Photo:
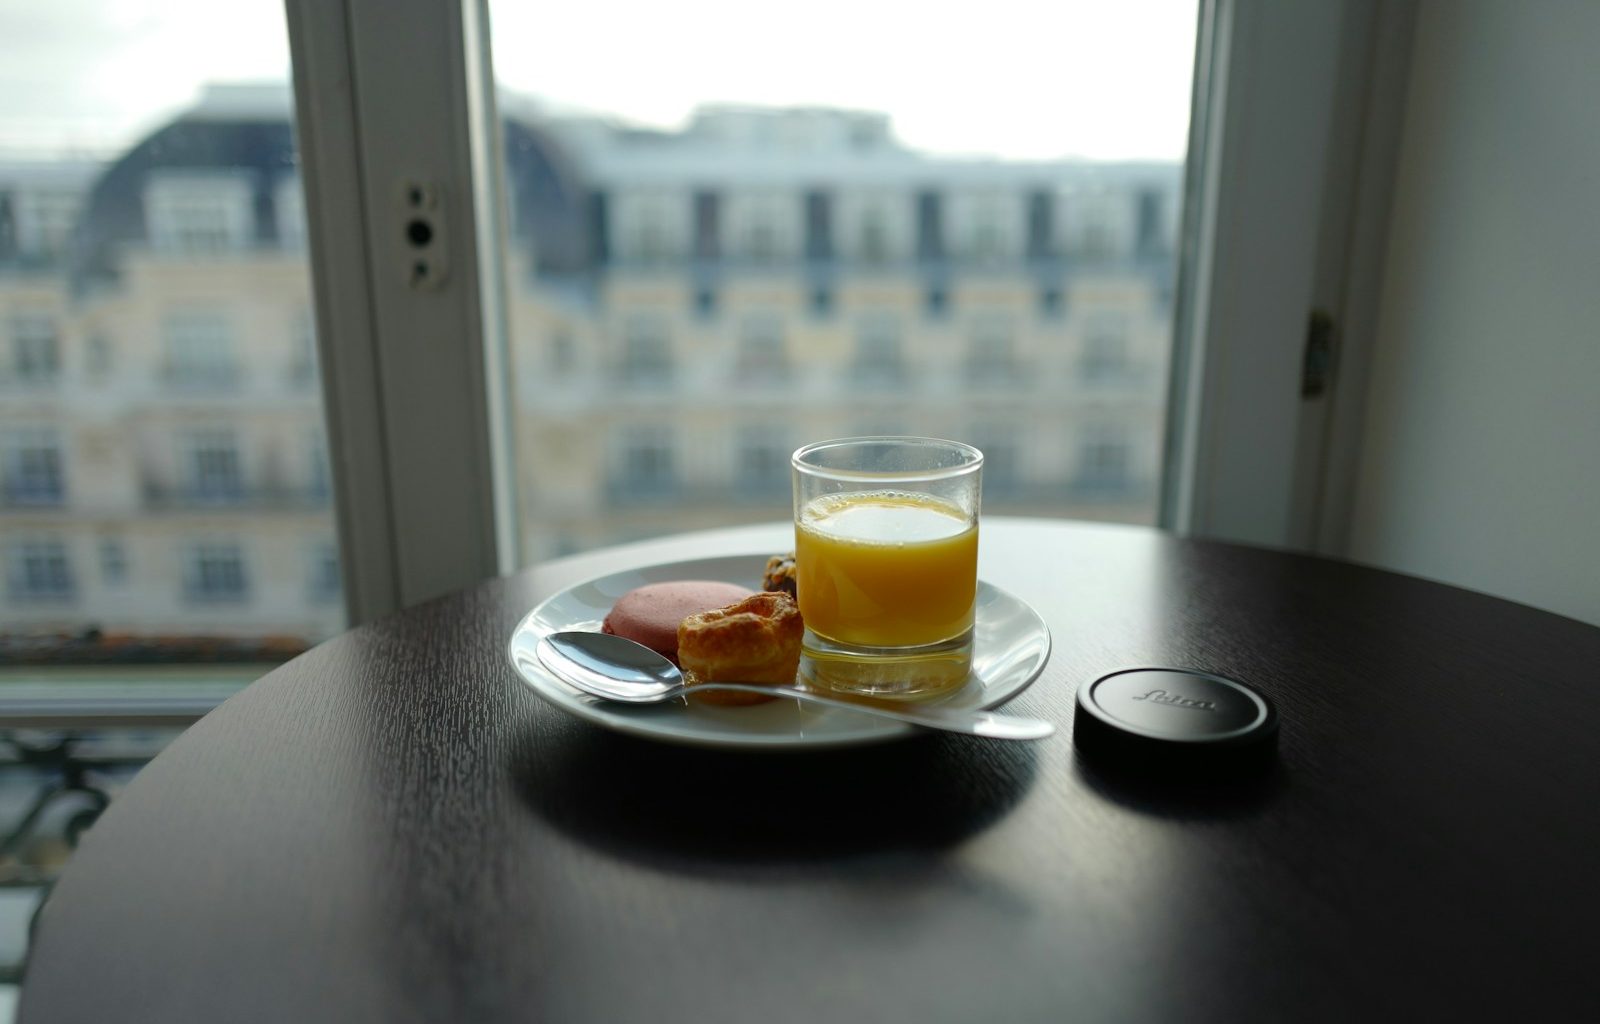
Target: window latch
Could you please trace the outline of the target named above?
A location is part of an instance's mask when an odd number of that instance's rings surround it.
[[[1313,309],[1309,317],[1302,366],[1301,394],[1303,398],[1319,397],[1327,391],[1333,373],[1336,338],[1336,326],[1332,315],[1322,309]]]
[[[398,194],[401,235],[402,271],[410,287],[416,290],[438,290],[448,281],[450,268],[449,236],[441,184],[420,179],[405,179],[400,182]]]

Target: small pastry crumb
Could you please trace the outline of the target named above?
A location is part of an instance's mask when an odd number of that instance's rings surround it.
[[[767,561],[761,590],[769,592],[782,592],[797,600],[797,592],[795,554],[792,552],[786,555],[774,555]]]

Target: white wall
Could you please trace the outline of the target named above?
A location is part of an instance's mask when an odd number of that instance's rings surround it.
[[[1600,624],[1600,3],[1434,2],[1419,8],[1352,526],[1352,558],[1467,586]]]

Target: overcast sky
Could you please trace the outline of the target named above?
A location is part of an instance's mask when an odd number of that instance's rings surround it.
[[[697,104],[708,102],[842,106],[888,112],[902,141],[920,149],[1018,158],[1179,159],[1186,140],[1196,0],[987,0],[942,6],[928,0],[814,0],[791,4],[742,0],[563,0],[502,0],[491,4],[496,74],[508,89],[665,128],[682,123]],[[286,80],[290,63],[280,0],[0,0],[0,150],[117,149],[192,102],[206,82]]]

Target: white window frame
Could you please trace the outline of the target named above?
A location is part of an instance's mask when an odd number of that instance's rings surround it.
[[[349,614],[353,623],[514,567],[516,520],[512,508],[501,235],[504,209],[487,35],[487,0],[287,0],[325,399]],[[1298,391],[1305,323],[1312,302],[1334,277],[1343,296],[1370,293],[1373,221],[1383,214],[1385,125],[1367,109],[1404,78],[1407,48],[1382,37],[1414,15],[1414,1],[1284,5],[1265,0],[1201,0],[1194,114],[1186,185],[1160,522],[1181,533],[1283,545],[1309,542],[1325,504],[1305,499],[1339,476],[1340,444],[1326,408],[1309,412]],[[417,179],[437,185],[435,215],[447,227],[449,276],[429,289],[414,288],[404,272],[414,255],[405,243],[403,184]],[[1341,246],[1327,243],[1328,231],[1353,209],[1370,223]],[[1329,406],[1358,407],[1362,388],[1353,374]],[[1345,159],[1351,117],[1358,123],[1361,160]],[[611,229],[617,232],[625,199],[613,195]],[[730,207],[723,227],[733,234],[737,219]]]
[[[506,411],[509,407],[502,283],[486,288],[482,251],[498,251],[504,202],[498,182],[498,135],[477,126],[496,123],[483,0],[440,3],[421,0],[286,0],[325,405],[347,614],[354,624],[510,569],[515,559]],[[421,211],[434,224],[431,258],[442,271],[420,286],[412,273],[418,254],[407,240],[406,224]],[[409,205],[415,184],[423,185],[424,210]],[[504,273],[497,260],[488,263],[492,275]]]
[[[1336,546],[1318,542],[1319,521],[1327,517],[1337,455],[1323,451],[1331,410],[1359,409],[1366,384],[1359,373],[1346,372],[1333,400],[1308,405],[1300,390],[1306,328],[1312,306],[1336,290],[1346,297],[1333,302],[1353,356],[1364,347],[1351,329],[1370,333],[1397,133],[1396,97],[1404,92],[1414,0],[1353,0],[1345,4],[1276,4],[1265,0],[1202,0],[1182,233],[1160,523],[1178,533],[1281,547],[1309,547],[1338,554]]]

